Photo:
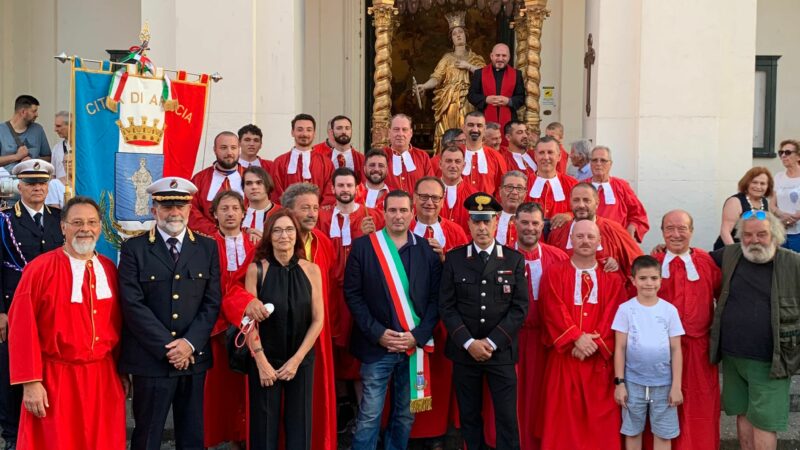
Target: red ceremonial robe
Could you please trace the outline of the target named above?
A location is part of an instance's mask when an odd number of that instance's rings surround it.
[[[50,450],[98,449],[125,450],[126,444],[125,399],[115,361],[122,323],[118,299],[117,274],[114,263],[102,256],[97,256],[101,266],[87,262],[81,290],[82,303],[71,302],[73,278],[70,259],[62,248],[41,255],[26,265],[9,313],[9,339],[10,381],[12,385],[41,380],[50,402],[44,418],[37,418],[22,407],[17,444],[17,449]],[[104,270],[112,297],[99,299],[95,287],[97,270]]]
[[[315,450],[337,450],[336,399],[333,357],[331,338],[331,308],[329,304],[330,276],[334,263],[334,252],[331,241],[319,229],[313,229],[309,260],[319,266],[322,275],[323,295],[325,314],[324,326],[314,346],[315,355],[312,409],[312,422],[313,428],[311,448]]]
[[[499,199],[499,190],[502,183],[502,177],[508,170],[505,159],[497,150],[484,146],[483,150],[486,157],[487,169],[487,173],[480,173],[478,163],[478,154],[473,155],[470,167],[465,166],[463,173],[463,179],[469,183],[476,191],[488,193]],[[465,173],[469,170],[469,174]]]
[[[365,158],[364,153],[358,151],[352,147],[350,151],[351,157],[351,163],[347,164],[347,158],[342,154],[337,155],[337,157],[333,157],[334,149],[328,145],[327,141],[323,141],[312,148],[312,151],[320,153],[333,163],[334,169],[344,166],[349,168],[355,172],[357,184],[362,181]]]
[[[498,218],[498,224],[495,237],[498,243],[514,248],[517,241],[517,231],[515,223],[515,215],[504,211],[503,210]]]
[[[543,418],[542,398],[545,387],[543,383],[547,354],[542,334],[541,313],[539,309],[539,298],[534,294],[540,292],[539,288],[542,274],[548,271],[554,263],[567,260],[568,256],[558,248],[539,242],[538,247],[529,253],[517,248],[524,255],[526,263],[526,277],[528,281],[529,311],[519,333],[519,352],[517,366],[517,403],[521,450],[538,450],[540,446],[540,437],[534,434],[534,430],[541,425]],[[490,396],[484,403],[484,418],[485,440],[490,447],[496,447],[496,435],[494,413]]]
[[[229,189],[244,194],[241,186],[240,181],[226,179],[211,196],[212,200],[208,200],[215,169],[213,165],[202,170],[194,175],[191,180],[199,190],[193,197],[191,203],[191,208],[188,225],[190,229],[198,231],[203,234],[211,236],[217,233],[217,224],[216,220],[211,213],[211,204],[214,196],[221,190]],[[240,177],[244,169],[238,164],[237,169]]]
[[[434,346],[434,351],[430,354],[432,403],[433,407],[431,410],[416,414],[410,437],[415,439],[420,438],[431,438],[445,435],[457,412],[457,408],[451,408],[454,404],[454,393],[452,389],[452,361],[445,356],[444,349],[447,336],[446,329],[440,319],[433,332]],[[439,241],[445,253],[457,247],[467,244],[469,240],[459,225],[445,218],[440,217],[439,224],[441,226],[444,242]],[[410,230],[424,239],[438,238],[432,229],[428,229],[413,219],[411,223]]]
[[[262,221],[258,224],[257,217],[254,210],[251,212],[252,207],[248,207],[245,212],[245,216],[242,225],[242,229],[245,230],[252,228],[263,232],[263,228],[270,216],[281,210],[283,208],[278,204],[273,202],[272,205],[265,213],[262,217]]]
[[[275,188],[270,196],[273,202],[280,203],[280,198],[284,191],[292,184],[302,182],[308,182],[317,186],[320,190],[320,206],[323,207],[335,204],[331,181],[334,168],[330,160],[324,157],[321,153],[310,150],[310,169],[311,179],[303,179],[303,171],[302,158],[298,157],[296,172],[293,174],[289,174],[288,170],[291,158],[291,150],[276,158],[273,163],[273,180],[275,184]]]
[[[686,334],[681,339],[683,358],[682,390],[685,402],[678,408],[680,435],[672,441],[672,448],[676,450],[703,450],[720,448],[720,386],[717,366],[710,364],[708,355],[709,335],[713,318],[714,299],[718,298],[721,285],[721,272],[709,254],[701,249],[691,248],[691,259],[699,275],[699,280],[689,281],[685,266],[681,258],[673,258],[669,265],[669,277],[663,277],[658,295],[673,304],[677,309]],[[653,255],[663,264],[665,253],[658,253]]]
[[[499,93],[497,90],[494,70],[487,66],[484,70],[481,70],[481,79],[482,91],[484,96],[500,95],[510,99],[514,93],[515,86],[517,82],[517,71],[512,67],[508,66],[504,72]],[[512,118],[512,113],[509,106],[500,106],[496,107],[487,105],[484,112],[486,122],[497,122],[500,126],[500,130],[503,130],[505,126]],[[501,140],[505,145],[506,141],[504,133]]]
[[[565,174],[557,173],[557,177],[560,182],[564,196],[563,200],[556,200],[549,183],[545,183],[543,188],[541,194],[536,197],[531,196],[531,191],[538,176],[529,177],[528,182],[528,196],[525,201],[533,201],[539,203],[542,207],[544,211],[544,218],[549,219],[555,215],[562,213],[571,213],[570,197],[570,193],[573,187],[577,184],[577,180]]]
[[[602,250],[598,250],[597,257],[602,266],[609,257],[614,257],[619,266],[619,271],[627,278],[630,273],[631,266],[635,258],[643,254],[639,246],[620,224],[596,215],[596,224],[600,232]],[[547,242],[565,251],[568,255],[572,255],[573,249],[570,244],[570,233],[575,220],[573,220],[558,228],[550,231]]]
[[[214,447],[223,442],[232,441],[238,442],[247,440],[247,377],[231,370],[228,364],[225,332],[231,324],[239,326],[243,317],[246,306],[254,297],[244,289],[244,281],[248,267],[254,258],[255,248],[246,233],[240,234],[245,252],[244,262],[234,271],[227,270],[228,260],[224,236],[218,232],[212,236],[216,240],[220,262],[221,278],[222,308],[212,332],[211,344],[216,363],[206,373],[204,388],[204,447]]]
[[[415,170],[409,172],[404,164],[402,165],[400,175],[394,175],[394,153],[390,147],[385,147],[383,151],[387,154],[388,172],[385,182],[396,189],[400,189],[412,194],[417,180],[426,176],[433,176],[434,172],[429,155],[425,151],[412,147],[408,150],[415,166]]]
[[[469,215],[464,205],[465,200],[474,193],[477,192],[473,186],[462,179],[455,187],[455,198],[452,207],[448,200],[448,194],[450,187],[445,190],[445,197],[442,201],[442,208],[440,212],[440,216],[459,225],[468,237],[470,233],[468,226]]]
[[[587,274],[582,278],[581,301],[575,300],[576,270],[569,259],[553,264],[544,274],[541,281],[539,306],[546,345],[552,346],[548,352],[544,380],[544,396],[543,419],[539,428],[542,450],[619,450],[621,446],[621,413],[614,400],[613,365],[614,334],[610,327],[617,309],[627,297],[622,276],[617,272],[607,273],[598,265],[595,271],[597,282],[597,303],[590,303],[591,279]],[[581,361],[571,355],[575,341],[585,333],[596,333],[601,336],[595,339],[598,349],[592,356]]]
[[[536,176],[536,172],[537,166],[535,162],[534,153],[532,150],[527,150],[526,153],[534,163],[533,168],[523,161],[523,167],[519,167],[519,162],[514,158],[514,154],[506,147],[502,147],[500,151],[501,155],[505,158],[506,165],[509,171],[516,170],[523,172],[529,180],[530,179]]]
[[[343,290],[343,280],[345,268],[353,240],[362,236],[361,225],[364,218],[368,216],[372,218],[377,231],[384,227],[383,212],[359,204],[359,208],[349,215],[349,222],[350,242],[345,245],[341,236],[331,237],[331,226],[333,220],[337,220],[341,231],[343,224],[343,217],[337,213],[334,218],[334,209],[321,211],[317,228],[330,238],[333,250],[333,269],[330,274],[329,291],[329,311],[331,315],[331,328],[334,356],[334,366],[337,379],[354,380],[360,380],[360,362],[350,354],[349,349],[352,318],[344,299]]]
[[[561,174],[567,174],[567,169],[569,161],[569,155],[562,144],[559,143],[560,153],[560,159],[556,166],[556,171]]]
[[[355,202],[380,211],[384,211],[383,204],[384,197],[394,188],[389,187],[388,185],[384,184],[384,188],[379,191],[375,199],[374,204],[370,205],[368,202],[368,192],[369,190],[364,183],[362,183],[357,185],[356,189]]]
[[[260,158],[262,157],[257,156],[253,162],[248,163],[244,161],[244,160],[240,158],[239,163],[242,167],[246,169],[250,166],[255,165],[260,167],[264,169],[272,178],[273,168],[273,161],[266,159]]]
[[[628,182],[622,179],[614,177],[610,177],[609,182],[613,191],[615,200],[615,204],[607,204],[603,187],[598,183],[593,182],[589,179],[583,181],[590,182],[598,189],[599,201],[599,205],[597,209],[597,215],[618,223],[627,230],[629,225],[634,225],[636,228],[636,241],[641,242],[650,227],[646,211],[643,205],[631,188]]]

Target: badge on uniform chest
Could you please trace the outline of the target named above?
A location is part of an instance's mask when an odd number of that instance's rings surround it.
[[[511,286],[507,284],[503,286],[503,293],[506,294],[510,294],[511,292]]]

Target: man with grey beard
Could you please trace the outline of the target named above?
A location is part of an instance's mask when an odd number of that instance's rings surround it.
[[[161,437],[169,409],[173,408],[177,449],[203,449],[203,397],[205,374],[212,364],[210,335],[217,318],[221,302],[219,257],[216,242],[187,228],[192,198],[199,189],[190,181],[176,177],[165,177],[151,184],[147,189],[153,200],[151,211],[157,224],[148,232],[122,243],[119,267],[119,285],[123,318],[123,327],[119,366],[119,373],[132,375],[134,428],[130,447],[135,450],[157,450],[161,448]]]
[[[779,219],[769,212],[755,210],[744,213],[736,225],[737,235],[741,242],[724,247],[710,254],[721,268],[723,283],[711,330],[709,356],[712,363],[722,362],[723,381],[722,404],[727,415],[737,415],[737,428],[741,449],[772,450],[777,449],[777,432],[786,430],[788,421],[790,377],[800,369],[800,276],[800,254],[780,247],[785,239],[785,230]]]

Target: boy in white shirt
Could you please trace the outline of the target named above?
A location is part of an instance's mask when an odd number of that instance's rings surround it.
[[[680,336],[685,334],[676,308],[668,302],[658,297],[661,281],[661,267],[658,261],[650,256],[640,256],[632,263],[632,281],[637,290],[637,296],[619,306],[612,325],[615,335],[614,367],[615,371],[615,400],[623,408],[621,433],[625,436],[626,450],[640,450],[642,446],[642,434],[648,415],[654,438],[654,450],[667,450],[671,448],[671,440],[679,435],[677,408],[683,401],[681,389],[682,359]]]

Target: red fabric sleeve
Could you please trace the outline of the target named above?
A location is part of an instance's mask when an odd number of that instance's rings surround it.
[[[39,279],[38,266],[30,267],[23,274],[22,278],[16,290],[13,302],[9,311],[9,332],[8,336],[9,348],[10,384],[15,385],[43,379],[42,354],[36,317],[36,309],[34,297],[39,297],[33,289]]]
[[[571,284],[563,282],[562,278],[570,270],[563,264],[559,263],[555,265],[543,275],[540,288],[540,306],[546,334],[544,341],[553,345],[558,352],[565,353],[571,349],[573,344],[582,334],[572,317],[570,311],[572,307],[572,297],[564,298],[565,291],[573,289]]]

